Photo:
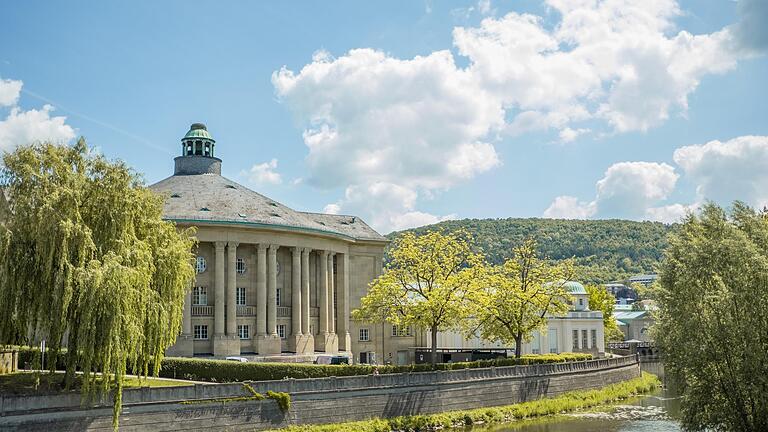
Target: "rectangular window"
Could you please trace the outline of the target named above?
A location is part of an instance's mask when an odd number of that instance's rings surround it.
[[[246,288],[238,287],[236,289],[236,305],[241,306],[245,306],[246,304]]]
[[[597,346],[597,331],[594,329],[592,329],[591,332],[591,338],[592,348],[596,348]]]
[[[573,339],[572,346],[574,351],[578,350],[579,348],[579,334],[578,330],[573,330]]]
[[[284,324],[280,324],[278,325],[277,326],[277,332],[278,334],[281,339],[285,339],[286,337],[286,327]]]
[[[359,331],[359,341],[366,342],[370,341],[369,334],[369,329],[367,328],[361,328]]]
[[[588,332],[585,328],[583,331],[582,329],[582,349],[587,349],[589,348],[588,343]]]
[[[207,291],[206,287],[193,287],[193,305],[207,305]]]
[[[558,346],[557,329],[549,329],[548,336],[549,348],[549,352],[552,353],[557,353],[558,351]]]
[[[410,336],[412,335],[411,328],[410,326],[399,326],[393,325],[392,330],[392,336],[397,337],[401,337]]]
[[[194,328],[194,339],[197,340],[207,340],[208,338],[208,326],[206,325],[195,325]]]
[[[245,339],[249,339],[249,326],[247,325],[238,325],[237,328],[238,333],[239,337],[241,340]]]
[[[279,306],[281,305],[281,289],[277,288],[279,289],[276,289],[276,305]]]

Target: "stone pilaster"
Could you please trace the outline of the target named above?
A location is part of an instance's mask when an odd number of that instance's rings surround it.
[[[277,255],[278,245],[269,245],[267,252],[267,274],[266,289],[267,293],[266,306],[267,317],[266,320],[266,335],[258,337],[257,342],[257,352],[261,355],[273,355],[281,353],[281,341],[277,333],[276,323],[277,309],[276,301],[277,283]]]
[[[309,255],[312,249],[304,248],[301,253],[301,295],[302,299],[301,304],[302,320],[301,324],[302,330],[302,344],[299,348],[300,352],[310,354],[314,352],[314,338],[310,328],[310,292],[309,269]]]
[[[234,242],[228,242],[227,251],[227,294],[226,317],[226,331],[227,335],[237,337],[237,325],[236,312],[237,308],[236,301],[237,284],[236,271],[236,254],[238,243]]]
[[[256,325],[255,334],[258,336],[264,336],[268,334],[267,327],[267,253],[267,246],[263,244],[259,244],[257,248],[256,265]]]
[[[351,339],[349,331],[349,254],[345,253],[343,254],[338,254],[337,261],[337,281],[338,285],[337,292],[337,332],[339,347],[339,351],[351,351]]]
[[[225,334],[225,306],[226,302],[225,291],[225,273],[224,254],[225,242],[215,242],[215,265],[214,263],[215,276],[214,285],[215,283],[214,310],[214,335],[221,335]]]
[[[325,338],[324,348],[326,353],[338,353],[338,338],[336,334],[335,321],[334,293],[335,289],[334,268],[334,257],[335,253],[329,251],[325,263],[325,267],[327,275],[327,304],[328,334]]]

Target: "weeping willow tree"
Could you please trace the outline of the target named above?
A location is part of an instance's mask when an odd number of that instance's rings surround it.
[[[74,382],[76,367],[82,372],[82,390],[85,397],[114,388],[114,428],[118,425],[124,376],[128,368],[144,376],[158,374],[161,359],[180,331],[184,297],[194,278],[192,249],[194,242],[191,231],[179,231],[172,223],[161,220],[163,199],[144,187],[140,176],[120,162],[112,162],[91,153],[82,137],[73,147],[42,143],[22,147],[4,156],[3,186],[8,197],[0,225],[0,317],[0,344],[31,344],[44,338],[50,350],[49,369],[54,372],[57,356],[63,355],[66,366],[65,387],[70,387]]]

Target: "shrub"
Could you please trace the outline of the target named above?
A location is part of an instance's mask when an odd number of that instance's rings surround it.
[[[382,374],[417,372],[426,372],[436,370],[456,370],[477,368],[543,364],[590,360],[593,355],[578,353],[563,353],[559,354],[525,355],[520,358],[503,358],[465,362],[432,364],[416,364],[397,366],[393,365],[375,366],[361,364],[355,365],[323,365],[284,363],[246,363],[195,358],[175,358],[169,357],[162,360],[159,377],[214,382],[264,381],[288,378],[296,379],[369,375],[376,369]],[[33,365],[37,354],[39,362],[39,350],[27,347],[19,347],[19,364],[22,368],[26,363]],[[64,370],[63,352],[57,359],[57,369]],[[136,374],[141,371],[129,371],[129,373]],[[46,356],[46,364],[50,357]]]
[[[287,412],[290,408],[291,404],[291,399],[289,394],[284,392],[279,392],[267,391],[266,395],[267,397],[275,400],[280,408],[283,412]]]

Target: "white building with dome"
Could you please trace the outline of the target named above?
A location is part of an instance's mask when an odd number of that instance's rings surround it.
[[[181,140],[181,156],[174,158],[175,174],[149,187],[166,196],[163,218],[175,222],[180,228],[195,227],[198,244],[195,252],[197,275],[194,287],[185,299],[182,333],[167,354],[183,356],[212,356],[218,358],[230,356],[304,356],[303,361],[309,360],[317,353],[344,353],[365,360],[373,358],[369,353],[386,349],[401,351],[415,345],[410,333],[385,325],[368,326],[351,320],[350,311],[358,307],[371,281],[382,273],[384,251],[388,241],[358,217],[297,211],[222,176],[220,159],[215,156],[217,143],[203,124],[195,123]]]
[[[602,311],[593,311],[589,310],[588,294],[585,288],[581,283],[573,281],[567,281],[564,286],[569,290],[573,299],[570,309],[565,315],[559,316],[547,315],[547,331],[534,331],[532,341],[523,344],[522,354],[538,354],[572,352],[590,353],[596,356],[603,356],[605,352],[603,316]],[[483,340],[478,337],[468,339],[462,334],[455,332],[440,332],[438,336],[438,348],[514,348],[504,346],[500,343]],[[429,343],[430,337],[424,337],[425,341]]]

